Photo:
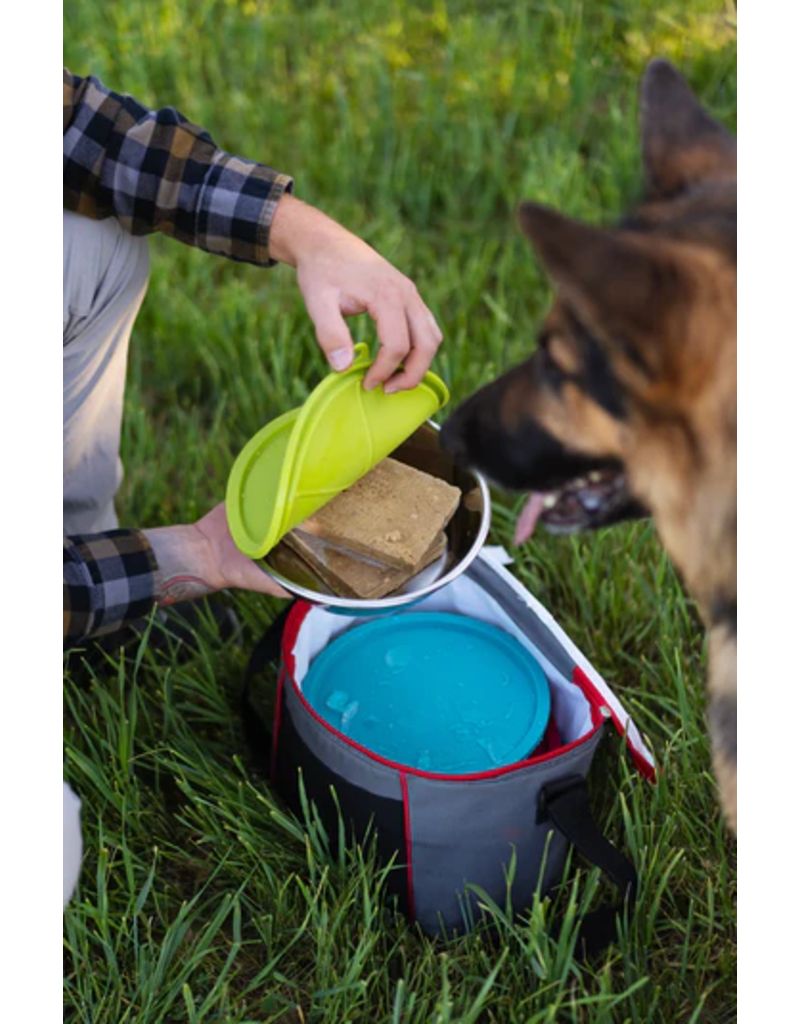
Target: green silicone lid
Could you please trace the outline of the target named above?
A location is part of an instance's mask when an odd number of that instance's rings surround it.
[[[234,541],[241,552],[254,559],[263,558],[285,534],[359,479],[396,448],[449,400],[448,389],[438,376],[428,371],[419,386],[387,396],[380,386],[367,393],[361,383],[372,361],[366,344],[356,344],[354,361],[347,371],[329,374],[312,392],[302,406],[276,418],[260,430],[242,449],[229,475],[226,496],[227,519]]]

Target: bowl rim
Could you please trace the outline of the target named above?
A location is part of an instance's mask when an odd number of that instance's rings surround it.
[[[477,557],[487,538],[491,524],[491,493],[486,479],[475,469],[461,469],[468,473],[479,487],[483,504],[480,524],[475,539],[463,557],[444,575],[413,592],[375,599],[362,599],[348,598],[337,595],[323,595],[288,579],[266,564],[266,556],[257,562],[263,572],[291,594],[315,606],[362,614],[385,612],[413,605],[460,577]],[[440,432],[441,427],[432,420],[428,420],[419,427],[427,425]]]

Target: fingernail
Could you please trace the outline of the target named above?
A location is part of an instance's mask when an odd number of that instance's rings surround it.
[[[383,390],[386,395],[391,395],[396,393],[401,389],[396,385],[390,384],[385,385]]]
[[[341,371],[347,368],[352,362],[352,349],[343,348],[333,351],[329,356],[329,365],[336,371]]]

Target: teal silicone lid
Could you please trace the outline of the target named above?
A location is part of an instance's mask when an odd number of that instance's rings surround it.
[[[544,672],[534,657],[517,640],[498,628],[463,616],[445,613],[413,612],[370,621],[339,636],[314,659],[302,683],[302,694],[316,712],[343,735],[385,759],[433,774],[474,774],[499,768],[529,757],[542,739],[550,714],[550,691]]]

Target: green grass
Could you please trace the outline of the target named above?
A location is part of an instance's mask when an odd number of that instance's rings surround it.
[[[65,673],[65,774],[83,800],[86,853],[79,891],[65,915],[64,1020],[116,1024],[211,1021],[345,1024],[597,1022],[722,1022],[736,1019],[735,850],[717,812],[704,719],[705,649],[697,616],[647,524],[576,539],[537,538],[518,554],[514,569],[612,684],[654,747],[662,771],[656,786],[645,785],[618,751],[599,759],[592,781],[597,814],[641,871],[642,895],[621,941],[595,963],[576,961],[570,924],[554,941],[545,937],[547,924],[596,898],[597,878],[573,861],[555,903],[532,896],[525,923],[509,925],[501,908],[491,911],[504,942],[492,945],[481,931],[456,942],[434,942],[383,910],[381,869],[366,848],[335,858],[315,822],[288,818],[269,789],[250,773],[234,710],[247,650],[278,605],[248,594],[231,597],[244,624],[243,646],[218,651],[209,643],[185,666],[147,650],[91,673],[70,662]],[[446,334],[435,364],[457,401],[528,353],[550,293],[515,225],[513,209],[521,198],[540,199],[593,222],[612,221],[638,193],[636,95],[640,73],[652,55],[674,59],[715,114],[736,128],[736,10],[723,2],[662,0],[579,2],[321,3],[281,0],[135,0],[119,5],[73,0],[64,21],[65,64],[152,104],[171,104],[209,129],[219,145],[294,174],[297,193],[358,232],[415,280]],[[119,504],[126,525],[151,526],[193,519],[221,499],[229,466],[244,441],[267,420],[301,401],[326,370],[290,269],[242,267],[154,238],[151,287],[134,331],[123,441],[127,473]],[[492,540],[510,546],[516,499],[497,493]],[[356,339],[374,340],[368,320],[350,321]]]

